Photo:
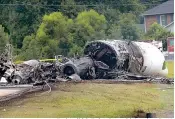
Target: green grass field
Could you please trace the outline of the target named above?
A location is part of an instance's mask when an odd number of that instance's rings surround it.
[[[174,78],[174,61],[167,61],[166,63],[168,70],[168,77],[170,78]]]
[[[168,108],[167,107],[167,104],[171,105],[171,110],[173,110],[174,101],[173,97],[173,84],[170,89],[166,90],[165,88],[171,85],[156,84],[104,84],[82,83],[77,84],[71,83],[73,84],[67,83],[69,84],[63,83],[65,84],[59,84],[57,88],[50,93],[37,93],[28,95],[21,99],[17,100],[12,103],[0,107],[0,118],[9,117],[20,117],[24,118],[33,117],[63,117],[118,117],[134,117],[136,110],[142,110],[146,112],[153,112]]]

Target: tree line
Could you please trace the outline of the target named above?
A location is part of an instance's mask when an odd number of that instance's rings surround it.
[[[0,41],[2,41],[0,47],[4,46],[3,43],[9,42],[13,45],[14,49],[14,54],[16,57],[16,59],[25,60],[33,58],[52,58],[56,55],[61,54],[65,56],[81,55],[83,47],[86,43],[94,40],[105,39],[117,39],[132,40],[149,39],[153,39],[158,36],[155,36],[149,32],[146,34],[135,25],[143,22],[140,14],[144,12],[147,8],[151,8],[156,4],[160,4],[160,0],[152,0],[154,1],[146,0],[147,1],[141,0],[89,0],[41,0],[43,1],[35,0],[0,0],[0,20]],[[163,34],[169,34],[165,30],[158,33],[159,37]]]

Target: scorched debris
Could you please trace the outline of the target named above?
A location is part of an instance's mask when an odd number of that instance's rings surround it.
[[[65,80],[74,79],[81,79],[85,80],[90,79],[108,79],[131,78],[135,77],[136,80],[143,79],[147,79],[153,76],[161,76],[166,74],[167,68],[162,68],[165,61],[163,54],[159,50],[148,44],[141,42],[131,42],[119,40],[101,40],[95,41],[89,43],[85,46],[84,53],[84,57],[72,58],[61,57],[61,61],[57,60],[53,63],[45,62],[41,62],[37,60],[32,60],[26,61],[21,64],[14,65],[10,57],[9,52],[11,52],[7,46],[4,53],[0,56],[0,80],[4,79],[7,80],[7,83],[18,84],[28,84],[32,83],[35,85],[42,84],[46,84],[43,82],[54,82],[61,79],[67,79]],[[151,62],[154,63],[155,59],[148,54],[152,54],[159,58],[159,63],[158,61],[156,69],[153,65],[150,65],[147,56],[150,56]],[[149,51],[148,48],[152,48],[152,52]]]

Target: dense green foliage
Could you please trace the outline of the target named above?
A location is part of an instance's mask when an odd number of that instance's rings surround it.
[[[156,40],[163,40],[170,36],[174,36],[174,34],[168,31],[163,27],[157,23],[156,22],[152,24],[150,28],[147,32],[146,35],[149,39]]]
[[[4,27],[3,29],[2,25],[0,25],[0,55],[4,50],[5,46],[8,42],[9,38],[8,40],[8,37],[7,33],[4,32]]]
[[[106,22],[106,20],[104,16],[99,14],[93,10],[89,11],[80,12],[76,19],[70,19],[66,16],[65,16],[60,12],[54,12],[48,15],[44,15],[42,22],[37,31],[35,35],[30,36],[26,36],[23,41],[22,54],[23,54],[22,59],[27,59],[31,57],[34,58],[53,58],[55,55],[60,54],[64,55],[64,56],[77,54],[81,54],[81,51],[83,47],[87,41],[95,40],[101,38],[104,34],[104,30],[103,26]],[[27,56],[24,54],[28,54]]]
[[[76,41],[75,42],[77,45],[83,47],[87,41],[89,41],[103,38],[106,21],[105,17],[103,16],[105,15],[100,15],[96,12],[93,10],[89,10],[91,11],[86,11],[79,13],[76,19],[75,20],[75,26],[78,26],[79,28],[75,30],[75,35],[79,37],[80,38],[75,38]]]
[[[136,40],[140,38],[140,32],[136,26],[135,27],[136,16],[130,13],[126,14],[122,14],[120,18],[120,23],[121,35],[123,38],[124,39],[132,40]]]
[[[18,59],[24,60],[34,58],[53,58],[54,55],[63,54],[61,55],[67,56],[82,55],[82,49],[86,43],[93,40],[106,39],[114,39],[135,40],[139,40],[143,38],[143,34],[139,28],[135,25],[140,23],[140,14],[143,13],[146,8],[150,8],[156,4],[160,4],[161,2],[157,0],[152,1],[136,0],[101,0],[103,1],[95,0],[41,0],[0,0],[0,5],[3,7],[0,7],[0,23],[4,28],[5,32],[9,33],[9,42],[13,45],[16,57]],[[146,37],[153,38],[149,33]],[[161,1],[163,2],[167,0]]]

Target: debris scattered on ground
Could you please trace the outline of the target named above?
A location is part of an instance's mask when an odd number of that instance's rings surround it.
[[[158,81],[162,83],[172,84],[174,81],[163,77],[157,78],[158,74],[162,75],[161,71],[165,72],[166,68],[162,69],[164,60],[163,54],[159,54],[160,50],[155,50],[156,54],[158,52],[159,56],[163,59],[160,59],[162,63],[160,68],[158,67],[161,70],[155,70],[155,72],[149,72],[155,68],[148,65],[146,66],[145,61],[149,64],[145,57],[147,45],[144,43],[128,42],[126,41],[115,40],[111,41],[95,41],[90,43],[85,46],[84,53],[83,57],[72,58],[60,57],[62,58],[53,63],[45,62],[41,62],[37,60],[32,60],[26,61],[21,64],[14,65],[12,59],[11,50],[11,46],[8,44],[4,52],[0,57],[0,81],[6,83],[4,80],[11,84],[32,84],[35,86],[44,85],[50,82],[62,81],[65,82],[71,80],[78,81],[82,80],[103,79],[128,80],[144,80],[149,82],[152,81]],[[154,49],[154,47],[149,44],[148,48],[149,47]],[[139,45],[145,46],[142,48],[140,48]],[[145,74],[151,74],[150,75]]]

